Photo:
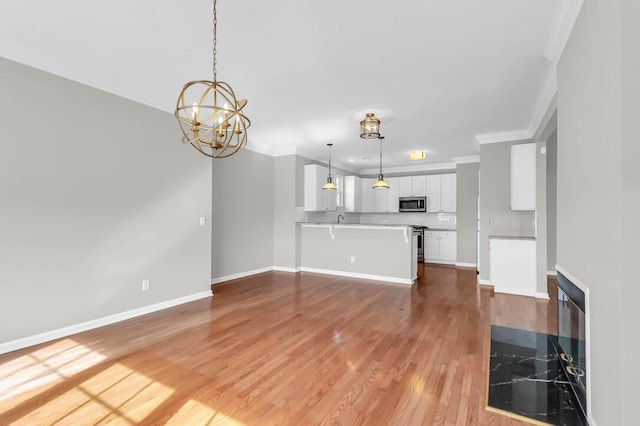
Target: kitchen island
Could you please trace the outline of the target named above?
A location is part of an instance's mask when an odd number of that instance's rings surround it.
[[[411,227],[404,225],[382,225],[303,223],[301,227],[300,256],[302,271],[321,273],[390,282],[412,285],[417,275],[417,239],[412,234]]]

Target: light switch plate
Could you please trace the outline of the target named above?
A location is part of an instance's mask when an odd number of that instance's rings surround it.
[[[199,220],[199,222],[200,226],[204,226],[206,222],[206,217],[202,216],[201,216]]]

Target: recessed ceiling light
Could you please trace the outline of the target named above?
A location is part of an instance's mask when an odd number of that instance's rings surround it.
[[[370,157],[363,157],[362,160],[369,161],[367,160],[372,160],[372,158]]]
[[[414,161],[423,160],[426,158],[426,153],[423,151],[411,151],[409,155],[409,159]]]
[[[347,160],[350,162],[354,162],[356,160],[352,159]]]

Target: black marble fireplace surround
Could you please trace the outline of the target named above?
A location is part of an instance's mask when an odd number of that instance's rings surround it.
[[[490,362],[489,371],[488,409],[516,417],[531,419],[534,423],[569,426],[578,425],[587,425],[578,403],[571,389],[571,385],[563,369],[557,350],[557,336],[492,325]]]
[[[558,425],[587,425],[586,416],[586,361],[585,338],[585,293],[563,275],[558,272],[558,332],[557,336],[492,325],[488,401],[488,409],[517,417],[529,418],[535,423]]]

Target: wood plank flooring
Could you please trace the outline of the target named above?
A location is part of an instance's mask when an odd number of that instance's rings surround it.
[[[551,301],[515,296],[495,295],[490,288],[475,285],[475,271],[430,265],[421,266],[419,283],[411,287],[315,274],[270,272],[216,286],[215,298],[196,301],[142,317],[0,356],[0,424],[36,425],[157,424],[196,425],[202,424],[239,425],[521,425],[519,421],[485,410],[491,323],[552,334],[556,331],[555,295],[553,283],[549,284]]]

